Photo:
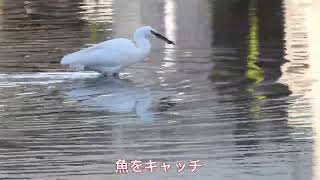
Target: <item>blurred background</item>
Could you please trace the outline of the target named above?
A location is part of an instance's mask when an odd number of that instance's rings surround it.
[[[0,0],[0,179],[39,179],[44,180],[61,179],[169,179],[270,180],[320,180],[320,98],[320,68],[318,47],[320,26],[317,20],[320,9],[320,1],[315,0],[131,0]],[[60,60],[64,55],[106,40],[119,37],[131,38],[135,29],[148,24],[176,42],[176,46],[167,45],[157,39],[152,40],[152,52],[148,61],[134,65],[120,74],[121,79],[108,79],[91,72],[76,72],[60,65]],[[171,164],[171,169],[166,174],[159,168],[153,174],[145,171],[139,174],[130,171],[128,175],[116,174],[115,163],[118,159],[166,162]],[[203,167],[192,173],[188,169],[181,173],[176,172],[175,163],[199,159]]]

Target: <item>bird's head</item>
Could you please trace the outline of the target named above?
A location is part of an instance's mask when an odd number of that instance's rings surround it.
[[[151,27],[149,26],[144,26],[139,28],[138,28],[135,33],[136,36],[136,34],[139,35],[137,34],[144,36],[144,37],[149,39],[150,37],[154,36],[162,40],[163,40],[169,44],[171,44],[175,45],[175,43],[164,36]]]

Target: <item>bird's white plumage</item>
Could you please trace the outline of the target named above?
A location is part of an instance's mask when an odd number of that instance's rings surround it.
[[[122,38],[119,38],[106,41],[100,43],[90,47],[67,55],[62,58],[61,64],[68,65],[72,67],[83,69],[87,69],[100,72],[105,74],[109,74],[118,73],[121,69],[126,67],[137,62],[142,61],[149,55],[151,46],[149,40],[151,36],[151,31],[155,31],[154,29],[148,26],[139,28],[135,31],[134,36],[134,41]]]
[[[96,66],[103,65],[112,66],[116,66],[120,65],[120,63],[129,61],[130,57],[134,57],[138,54],[138,50],[135,46],[132,41],[126,39],[118,38],[120,39],[115,39],[103,42],[90,47],[65,56],[62,60],[61,63],[65,65],[76,64],[80,64],[86,66]]]

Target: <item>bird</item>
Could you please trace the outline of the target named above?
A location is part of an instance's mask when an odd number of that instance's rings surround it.
[[[61,65],[66,65],[72,68],[83,70],[95,71],[102,74],[106,76],[118,76],[120,71],[127,67],[131,65],[145,60],[149,56],[151,49],[151,45],[150,40],[153,35],[169,44],[175,45],[176,44],[150,26],[144,26],[135,30],[133,37],[133,41],[128,39],[122,38],[117,38],[105,41],[84,49],[65,55],[61,60]]]

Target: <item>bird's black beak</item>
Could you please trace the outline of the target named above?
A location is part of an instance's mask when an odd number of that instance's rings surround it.
[[[171,44],[175,45],[175,43],[164,36],[159,33],[156,32],[151,30],[151,33],[156,36],[156,37],[165,41],[169,44]]]

